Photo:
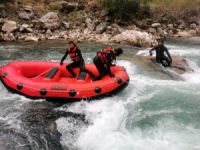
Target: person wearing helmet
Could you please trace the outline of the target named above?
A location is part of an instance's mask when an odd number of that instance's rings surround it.
[[[99,77],[98,75],[93,81],[102,79],[102,77],[108,74],[109,74],[110,77],[114,77],[114,76],[111,72],[110,67],[111,69],[111,66],[115,65],[116,57],[117,56],[121,55],[123,53],[123,49],[121,48],[114,49],[111,47],[107,47],[102,50],[97,52],[97,54],[94,58],[93,61],[99,73]]]
[[[156,53],[156,61],[157,63],[161,63],[164,67],[170,67],[172,63],[172,59],[170,54],[168,50],[164,45],[164,41],[161,39],[156,40],[158,41],[158,45],[154,47],[149,51],[151,57],[152,55],[152,53],[155,49]]]

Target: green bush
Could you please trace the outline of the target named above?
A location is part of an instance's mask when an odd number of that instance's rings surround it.
[[[132,15],[136,15],[141,9],[141,7],[143,8],[145,7],[143,6],[148,7],[148,5],[151,0],[100,0],[103,7],[107,9],[110,13],[112,15],[121,19],[126,19],[128,17]]]

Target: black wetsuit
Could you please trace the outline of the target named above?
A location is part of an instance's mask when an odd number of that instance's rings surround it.
[[[102,77],[108,74],[110,77],[114,77],[114,76],[111,72],[110,67],[114,65],[113,62],[113,55],[112,53],[114,52],[107,52],[106,55],[106,62],[103,62],[101,58],[97,55],[94,57],[93,61],[99,73],[99,77],[98,75],[94,80],[98,80],[102,79]],[[101,52],[99,53],[103,53],[105,52]]]
[[[154,47],[149,51],[151,56],[153,50],[154,51],[155,49],[156,53],[156,61],[157,63],[161,63],[164,67],[170,67],[172,62],[172,59],[167,48],[163,45],[159,45],[159,46]],[[167,56],[165,54],[166,52]]]
[[[76,49],[77,57],[79,57],[79,60],[75,61],[72,60],[72,64],[71,62],[70,64],[66,66],[66,69],[70,72],[73,77],[76,77],[76,75],[73,70],[73,68],[79,67],[80,69],[80,73],[83,72],[89,73],[92,77],[94,76],[90,71],[85,68],[85,64],[84,60],[82,56],[82,54],[79,48],[77,47]],[[69,53],[69,50],[67,49],[64,56],[62,58],[60,64],[62,64],[64,60],[65,60]]]

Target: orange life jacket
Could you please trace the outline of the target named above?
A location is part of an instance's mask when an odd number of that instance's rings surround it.
[[[81,59],[79,55],[78,54],[77,49],[75,46],[72,51],[69,47],[68,50],[68,52],[70,57],[72,61],[80,61]]]

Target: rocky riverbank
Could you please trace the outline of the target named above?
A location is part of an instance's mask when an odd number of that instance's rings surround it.
[[[194,20],[189,23],[186,23],[180,20],[175,23],[170,23],[169,19],[163,18],[160,20],[154,21],[151,19],[145,19],[141,21],[137,21],[133,23],[126,25],[121,25],[121,22],[113,22],[107,10],[101,10],[97,9],[97,4],[91,1],[87,3],[75,3],[62,1],[57,4],[59,11],[44,12],[40,14],[34,5],[24,5],[20,4],[13,6],[6,6],[11,9],[11,8],[15,9],[16,14],[14,19],[8,15],[5,8],[0,8],[0,41],[13,41],[17,40],[22,41],[34,41],[36,42],[40,40],[63,39],[67,40],[72,39],[78,41],[110,42],[128,44],[136,46],[148,47],[154,44],[156,41],[155,39],[160,36],[165,37],[171,36],[172,37],[187,37],[196,36],[200,35],[200,17]],[[66,20],[66,13],[68,17]],[[73,17],[70,19],[68,18]]]

